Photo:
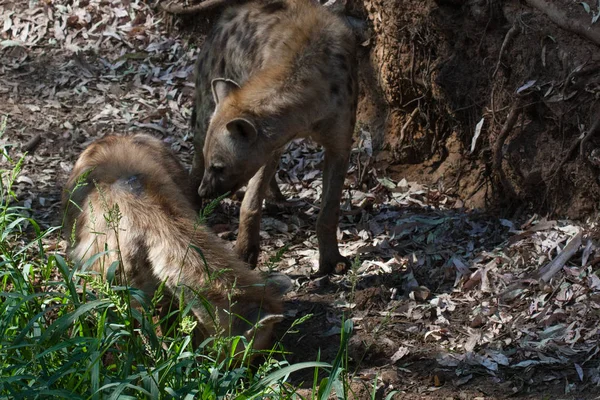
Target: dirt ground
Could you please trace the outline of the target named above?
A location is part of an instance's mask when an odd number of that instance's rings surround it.
[[[422,130],[409,133],[413,151],[388,132],[400,131],[415,108],[402,107],[410,97],[391,101],[371,87],[362,87],[361,123],[346,184],[339,238],[343,252],[357,261],[349,275],[314,280],[307,277],[316,269],[317,255],[314,227],[320,199],[322,151],[310,142],[293,142],[282,158],[278,179],[289,203],[267,204],[263,220],[261,264],[291,276],[295,286],[286,296],[286,319],[277,331],[291,363],[317,360],[332,362],[338,350],[343,320],[351,319],[355,327],[349,345],[349,366],[353,379],[351,398],[369,398],[375,382],[378,399],[397,389],[401,399],[474,399],[529,398],[594,399],[600,397],[600,325],[599,230],[593,217],[583,222],[548,218],[525,211],[513,218],[472,208],[476,195],[484,199],[496,175],[480,160],[464,151],[482,114],[491,122],[475,148],[489,155],[512,98],[497,98],[496,110],[487,106],[489,77],[479,76],[474,62],[469,70],[463,69],[473,43],[481,43],[481,50],[496,55],[506,33],[506,24],[482,16],[451,40],[407,30],[393,31],[410,33],[400,54],[419,52],[422,41],[411,47],[408,39],[427,39],[428,49],[439,48],[438,54],[427,53],[439,66],[414,65],[414,83],[419,85],[418,71],[435,71],[438,76],[452,77],[459,72],[472,80],[454,80],[455,87],[428,88],[412,121]],[[79,153],[88,143],[106,134],[145,131],[163,139],[189,167],[192,153],[189,122],[193,87],[190,77],[207,18],[195,20],[197,31],[177,28],[179,24],[142,1],[66,0],[31,2],[0,0],[1,39],[0,58],[0,115],[7,115],[7,130],[0,143],[15,158],[27,152],[16,194],[44,227],[61,224],[60,191]],[[508,159],[520,153],[519,164],[504,161],[504,169],[551,164],[544,156],[543,145],[566,150],[578,112],[562,110],[564,131],[558,131],[545,102],[539,100],[522,112],[521,131],[504,145]],[[424,15],[437,18],[445,35],[465,17],[449,3],[399,1],[399,12],[382,0],[355,11],[373,24],[373,16],[387,4],[381,18],[395,17],[419,22]],[[598,174],[593,166],[570,161],[563,166],[573,179],[559,188],[571,202],[585,190],[594,193]],[[521,36],[513,43],[521,50],[506,57],[527,57],[534,44],[547,43],[546,63],[557,62],[561,34],[534,30],[536,37]],[[227,198],[208,222],[222,238],[235,241],[240,202]],[[581,242],[551,282],[543,282],[536,273],[580,237]],[[580,57],[596,62],[599,54],[574,38],[575,48],[560,71],[564,78]],[[500,86],[522,80],[522,75],[508,77],[509,62],[505,60],[498,69]],[[442,61],[442,47],[465,45],[463,56]],[[410,60],[382,72],[400,78],[415,61]],[[595,86],[572,97],[594,106]],[[417,149],[433,148],[429,131],[445,147],[437,156]],[[307,391],[312,381],[312,371],[291,377]],[[363,57],[379,58],[369,51],[379,48],[378,35],[365,45]],[[486,35],[471,37],[469,32],[489,20]],[[287,333],[293,320],[309,314],[312,318]],[[50,249],[65,250],[57,237],[45,244]],[[589,215],[596,206],[578,207],[578,216]],[[536,14],[522,21],[528,27],[541,26],[531,19],[542,18]],[[550,88],[538,77],[539,98]],[[547,138],[531,135],[528,130],[548,132]],[[539,56],[528,68],[539,70]],[[396,28],[376,24],[374,30]],[[370,78],[363,69],[363,85]],[[426,113],[439,119],[425,121]],[[589,127],[590,118],[578,122]],[[414,91],[412,100],[424,94]],[[274,256],[285,248],[280,260]]]
[[[419,2],[407,0],[348,0],[349,13],[369,20],[363,54],[363,75],[365,101],[361,103],[361,121],[371,128],[375,142],[383,144],[391,170],[397,176],[432,184],[442,181],[471,207],[496,206],[505,213],[535,211],[573,218],[584,218],[597,210],[600,197],[598,153],[600,115],[600,23],[591,21],[599,12],[596,4],[587,10],[588,3],[565,0],[549,1],[564,17],[563,21],[596,34],[596,43],[558,25],[546,15],[549,7],[535,8],[532,1],[482,1],[442,0]],[[508,117],[513,108],[517,113],[512,123]]]

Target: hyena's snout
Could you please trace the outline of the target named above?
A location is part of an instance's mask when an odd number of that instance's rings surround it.
[[[225,194],[233,194],[245,184],[249,178],[241,175],[233,174],[214,173],[210,171],[206,171],[198,189],[198,194],[200,198],[208,199],[212,199]]]
[[[222,179],[219,178],[209,173],[206,172],[198,189],[198,193],[199,197],[207,199],[211,199],[219,196],[224,194],[228,192],[230,188],[223,184]]]
[[[209,179],[205,176],[202,181],[198,189],[198,194],[200,198],[211,198],[215,197],[214,183]]]

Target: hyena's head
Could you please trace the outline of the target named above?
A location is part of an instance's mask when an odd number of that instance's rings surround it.
[[[216,106],[208,128],[203,150],[205,167],[203,178],[198,193],[200,197],[207,198],[215,197],[228,192],[232,193],[245,184],[258,170],[268,158],[262,151],[259,128],[252,119],[244,114],[237,105],[236,93],[240,88],[234,81],[223,79],[215,79],[212,83],[213,96]]]

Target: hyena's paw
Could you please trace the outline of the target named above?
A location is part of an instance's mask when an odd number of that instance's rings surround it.
[[[335,255],[327,257],[320,257],[319,265],[319,269],[316,276],[321,276],[331,274],[344,274],[348,271],[351,266],[351,262],[345,257],[340,254]]]
[[[260,248],[258,244],[254,245],[236,246],[236,250],[241,259],[248,264],[251,269],[256,268],[260,251]]]

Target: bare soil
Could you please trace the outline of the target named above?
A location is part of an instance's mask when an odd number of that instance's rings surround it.
[[[559,27],[538,10],[520,1],[481,1],[445,0],[418,2],[399,0],[350,0],[348,8],[351,13],[369,19],[371,29],[364,47],[363,74],[365,96],[359,120],[372,128],[375,142],[383,144],[396,177],[406,177],[429,183],[443,182],[474,207],[493,206],[505,213],[535,211],[573,218],[584,218],[597,210],[600,198],[597,129],[581,144],[581,137],[590,131],[600,118],[600,45]],[[592,14],[587,14],[581,2],[558,0],[551,3],[566,14],[566,22],[599,32],[598,22],[592,25]],[[511,108],[516,106],[521,112],[519,118],[504,136],[500,135]],[[477,124],[481,122],[481,135],[474,141]],[[502,161],[494,166],[494,157],[498,154]]]

